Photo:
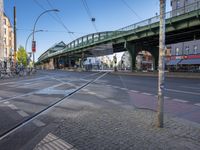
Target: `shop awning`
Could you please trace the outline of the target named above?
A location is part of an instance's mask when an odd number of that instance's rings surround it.
[[[170,60],[168,63],[167,61],[167,65],[177,65],[181,60],[182,59],[178,59],[174,60]]]
[[[182,60],[179,64],[186,65],[192,65],[199,64],[200,66],[200,58],[196,58],[198,59],[186,59]]]

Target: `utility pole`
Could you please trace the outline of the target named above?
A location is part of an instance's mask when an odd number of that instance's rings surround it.
[[[4,59],[4,39],[3,41],[4,37],[4,31],[3,33],[4,22],[3,18],[4,14],[4,9],[3,0],[0,0],[0,61],[3,61]]]
[[[164,113],[163,115],[164,109],[164,91],[165,85],[164,87],[165,75],[165,42],[165,14],[166,4],[166,0],[160,0],[160,23],[159,40],[159,65],[158,70],[159,68],[158,83],[158,98],[157,115],[157,127],[162,128],[163,128],[164,124]]]
[[[17,38],[16,31],[16,8],[14,5],[14,66],[16,66],[16,59],[17,45],[17,41],[16,36]]]

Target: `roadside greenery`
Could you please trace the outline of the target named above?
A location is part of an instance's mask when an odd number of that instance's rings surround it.
[[[24,47],[20,46],[18,49],[17,54],[17,58],[18,64],[21,64],[22,62],[23,66],[27,66],[27,55],[26,51]]]

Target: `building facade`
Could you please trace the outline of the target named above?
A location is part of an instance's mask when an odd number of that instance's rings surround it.
[[[9,18],[8,18],[4,13],[3,18],[1,33],[2,37],[1,35],[2,44],[3,44],[1,47],[0,57],[0,61],[5,63],[6,62],[11,62],[12,60],[13,51],[14,43],[14,36],[13,29],[10,22]]]
[[[9,18],[4,14],[4,22],[3,20],[4,26],[4,37],[3,41],[4,45],[4,60],[8,61],[9,60],[13,57],[12,56],[14,47],[14,36],[13,29],[10,22]]]
[[[194,36],[194,40],[192,41],[188,41],[180,43],[175,43],[167,46],[170,50],[170,55],[167,56],[167,68],[172,71],[190,71],[195,72],[200,71],[200,40],[195,39],[195,34]],[[175,12],[180,14],[182,13],[186,13],[190,11],[195,7],[195,3],[199,2],[200,4],[200,0],[171,0],[171,4],[172,10],[178,10],[173,12]],[[192,6],[187,8],[191,8],[191,10],[187,9],[180,9],[188,5],[190,5]]]

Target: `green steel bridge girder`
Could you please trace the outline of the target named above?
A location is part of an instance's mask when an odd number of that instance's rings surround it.
[[[146,43],[148,46],[148,43],[155,45],[158,45],[159,33],[159,22],[157,22],[144,26],[135,28],[131,30],[124,31],[120,31],[102,32],[102,34],[107,34],[104,36],[100,37],[100,36],[95,39],[94,39],[97,34],[101,35],[101,33],[99,33],[91,34],[93,39],[89,42],[88,40],[86,43],[80,43],[80,39],[87,38],[88,38],[88,35],[85,36],[78,39],[77,45],[73,47],[64,49],[64,50],[57,53],[53,53],[48,56],[44,58],[42,58],[38,61],[43,61],[50,58],[68,54],[69,53],[82,53],[86,51],[90,48],[103,44],[112,43],[113,45],[120,44],[124,45],[124,41],[128,41],[134,44],[135,43]],[[199,39],[200,34],[200,9],[197,10],[182,14],[182,15],[166,19],[166,43],[169,44],[175,43],[188,40],[193,40],[194,35],[196,39]],[[77,40],[70,42],[75,44]],[[120,50],[124,52],[124,49]]]

